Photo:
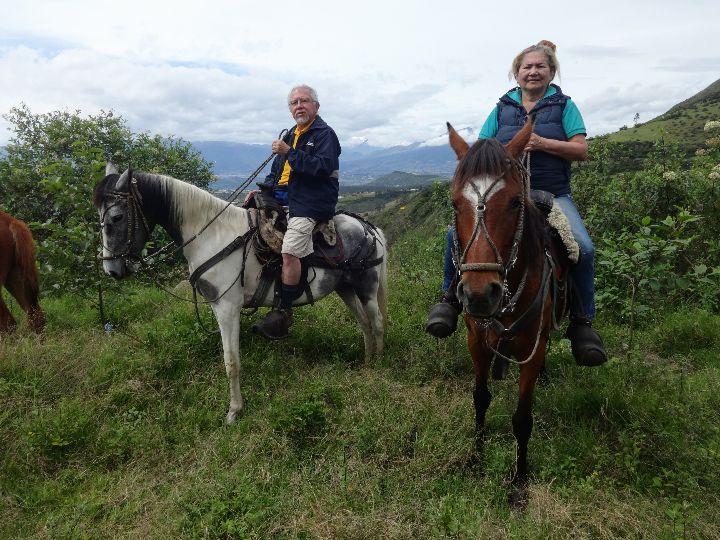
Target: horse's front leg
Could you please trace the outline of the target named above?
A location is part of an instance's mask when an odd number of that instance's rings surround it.
[[[532,412],[533,394],[538,376],[544,364],[547,338],[542,336],[534,355],[528,363],[521,366],[519,381],[519,398],[517,408],[512,418],[513,433],[516,439],[517,449],[515,471],[512,478],[512,489],[509,497],[509,501],[512,507],[518,510],[524,510],[528,502],[527,490],[528,476],[528,462],[527,458],[528,444],[532,430],[533,424]]]
[[[491,358],[491,354],[485,343],[485,333],[472,321],[467,324],[468,328],[468,345],[473,361],[475,377],[475,387],[473,393],[473,398],[475,413],[476,441],[476,448],[479,452],[482,448],[485,429],[485,424],[486,412],[491,402],[492,396],[489,390],[488,384],[488,380]]]
[[[220,329],[223,347],[224,363],[230,386],[230,404],[226,419],[227,424],[233,424],[243,408],[244,402],[240,389],[239,333],[239,323],[240,315],[238,305],[223,299],[212,305]]]

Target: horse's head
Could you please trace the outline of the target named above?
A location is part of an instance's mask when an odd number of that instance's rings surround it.
[[[142,211],[142,199],[135,180],[130,169],[121,174],[112,163],[108,163],[105,177],[94,187],[93,202],[99,213],[103,247],[102,256],[104,272],[118,280],[134,272],[136,264],[153,226],[148,223]]]
[[[504,147],[496,139],[482,139],[469,146],[448,123],[450,144],[459,159],[452,185],[452,201],[455,215],[456,241],[454,248],[455,263],[460,275],[457,291],[457,296],[469,316],[482,318],[496,315],[502,307],[503,297],[506,292],[506,277],[517,256],[522,234],[524,212],[526,207],[526,185],[518,161],[532,132],[532,122],[528,121],[525,127]]]

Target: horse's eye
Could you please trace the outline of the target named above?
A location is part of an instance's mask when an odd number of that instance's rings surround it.
[[[515,197],[513,197],[510,202],[510,207],[514,209],[520,207],[521,203],[520,195]]]
[[[123,215],[122,214],[113,215],[111,219],[113,223],[117,223],[121,221],[123,217]]]

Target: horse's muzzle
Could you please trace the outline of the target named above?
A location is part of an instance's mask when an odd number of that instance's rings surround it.
[[[472,290],[461,280],[458,286],[457,292],[458,298],[462,304],[466,313],[473,317],[483,318],[492,316],[496,314],[500,308],[503,294],[503,287],[501,283],[493,281],[487,284],[482,292],[477,292]]]
[[[103,269],[105,273],[115,279],[121,279],[125,277],[130,273],[131,273],[129,267],[123,259],[111,259],[103,261]]]

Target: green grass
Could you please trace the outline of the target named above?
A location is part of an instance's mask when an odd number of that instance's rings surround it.
[[[360,214],[364,213],[381,211],[389,205],[396,204],[401,204],[412,198],[414,193],[406,189],[404,190],[387,190],[374,192],[372,191],[348,194],[344,194],[338,205],[338,209]]]
[[[599,320],[612,360],[598,369],[575,367],[567,341],[556,339],[550,348],[548,374],[536,391],[534,432],[529,446],[532,478],[529,509],[523,514],[511,513],[506,501],[514,448],[510,422],[517,396],[517,371],[506,380],[492,383],[493,402],[488,414],[488,438],[481,458],[473,451],[472,370],[462,331],[445,341],[434,340],[421,332],[425,314],[439,290],[445,218],[403,221],[407,213],[429,214],[431,195],[396,213],[398,223],[390,258],[390,324],[385,357],[365,365],[360,334],[347,310],[336,297],[299,310],[290,340],[268,344],[246,331],[251,321],[242,321],[242,389],[248,404],[235,426],[222,425],[229,398],[218,336],[201,333],[189,305],[129,282],[108,298],[108,311],[119,329],[106,335],[96,323],[97,314],[86,300],[71,296],[43,301],[49,320],[44,336],[33,336],[25,326],[0,342],[0,537],[70,538],[140,537],[281,538],[711,538],[720,536],[720,433],[716,417],[720,406],[720,317],[689,309],[658,316],[653,325],[637,330],[629,350],[629,329]],[[202,312],[206,325],[212,326],[211,314]],[[418,224],[401,232],[404,222]]]
[[[612,133],[607,137],[612,142],[628,142],[651,143],[663,139],[667,142],[676,142],[683,149],[689,153],[704,146],[709,135],[702,130],[706,122],[720,119],[720,94],[715,93],[713,97],[700,101],[679,105],[666,113],[650,121]]]

